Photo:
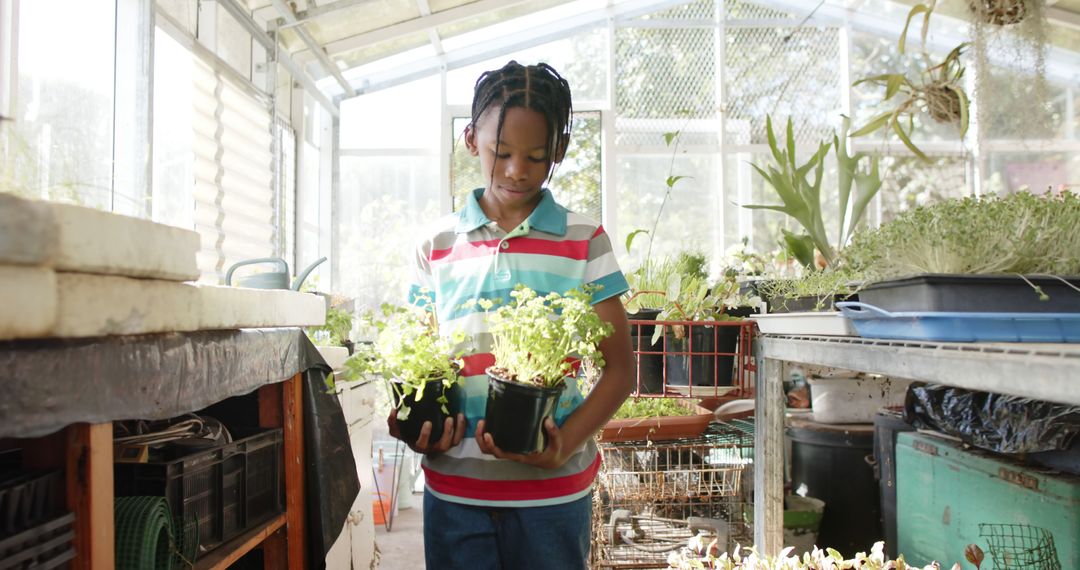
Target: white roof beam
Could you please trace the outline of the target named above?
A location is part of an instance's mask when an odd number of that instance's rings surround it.
[[[439,26],[471,18],[484,13],[525,3],[529,0],[479,0],[475,2],[413,19],[327,43],[323,46],[328,54],[334,54],[361,48],[378,43],[437,28]],[[310,58],[309,50],[294,53],[299,59]]]
[[[429,40],[437,54],[442,55],[445,51],[442,46],[441,39],[436,29],[434,28],[429,28],[428,31]],[[416,0],[417,5],[422,17],[426,17],[432,14],[428,1],[429,0]]]
[[[358,94],[368,93],[397,85],[439,72],[444,66],[448,70],[463,67],[511,52],[532,47],[574,35],[604,24],[610,19],[627,19],[685,4],[690,0],[631,0],[583,13],[574,17],[572,22],[558,21],[534,27],[523,33],[516,33],[452,51],[440,56],[427,58],[398,67],[391,71],[358,76],[350,81]]]
[[[287,68],[292,76],[303,85],[306,90],[334,117],[339,117],[340,113],[337,106],[319,90],[314,81],[289,55],[286,49],[276,50],[276,40],[264,31],[259,26],[251,17],[247,10],[239,5],[236,0],[216,0],[258,42],[266,49],[277,56],[278,60]]]
[[[298,20],[284,0],[272,0],[273,5],[286,21],[286,25],[295,25],[293,30],[314,55],[324,70],[335,78],[339,84],[350,97],[355,96],[355,92],[342,75],[338,67],[326,54]]]

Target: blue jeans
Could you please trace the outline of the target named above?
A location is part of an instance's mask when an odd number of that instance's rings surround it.
[[[472,506],[444,501],[425,491],[424,500],[424,525],[425,557],[428,570],[574,570],[587,568],[591,538],[591,495],[569,503],[542,507],[505,508]]]

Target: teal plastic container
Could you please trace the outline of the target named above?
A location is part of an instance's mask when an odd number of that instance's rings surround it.
[[[1045,468],[1022,464],[1003,456],[986,452],[961,449],[960,444],[912,432],[897,434],[896,460],[898,548],[908,562],[922,566],[937,559],[946,569],[956,562],[964,562],[964,549],[969,544],[976,543],[986,552],[989,539],[980,535],[980,524],[1010,524],[1040,527],[1051,533],[1062,569],[1080,569],[1080,477],[1052,472],[1047,474]],[[988,551],[984,567],[992,567]]]

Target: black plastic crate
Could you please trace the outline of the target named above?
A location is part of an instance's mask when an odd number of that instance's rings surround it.
[[[11,536],[36,526],[48,519],[54,518],[65,510],[65,504],[63,472],[58,470],[46,471],[2,470],[0,474],[0,538]]]
[[[1048,276],[1032,275],[1023,277],[1015,275],[921,274],[914,276],[878,282],[868,285],[859,292],[859,300],[888,312],[1013,312],[1036,313],[1080,313],[1080,277],[1057,278]],[[1046,295],[1045,301],[1039,294],[1039,290]]]
[[[73,525],[75,518],[74,514],[69,513],[48,520],[34,527],[9,537],[0,540],[0,570],[45,569],[55,568],[64,565],[76,556],[73,543],[74,535]]]
[[[114,470],[115,496],[164,496],[174,517],[198,521],[200,549],[208,551],[282,510],[282,429],[272,429],[239,439],[234,442],[167,461],[153,461],[146,463],[117,463]]]
[[[250,527],[284,511],[283,463],[281,459],[283,455],[283,439],[281,430],[275,430],[276,437],[249,442],[244,451],[245,462],[244,497],[244,518],[246,527]]]

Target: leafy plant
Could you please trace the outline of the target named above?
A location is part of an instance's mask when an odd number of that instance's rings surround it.
[[[651,229],[637,229],[629,233],[625,241],[625,249],[629,254],[634,239],[639,235],[644,234],[649,236],[649,246],[645,258],[644,264],[649,263],[656,233],[664,208],[669,200],[673,189],[680,180],[692,177],[674,174],[674,163],[677,152],[681,131],[677,131],[663,133],[666,145],[672,149],[668,172],[665,182],[666,186],[664,196],[659,207]]]
[[[838,269],[836,270],[820,270],[806,271],[799,278],[785,279],[772,279],[763,281],[758,284],[759,293],[772,302],[773,298],[780,300],[781,306],[786,305],[786,301],[808,297],[816,298],[815,310],[832,309],[826,304],[831,304],[832,299],[836,296],[847,297],[857,292],[858,286],[852,284],[861,281],[860,275],[848,269]]]
[[[367,314],[364,318],[377,332],[374,342],[358,344],[356,352],[344,364],[344,376],[345,380],[356,380],[367,375],[378,375],[389,381],[388,387],[398,398],[398,419],[406,421],[411,410],[404,402],[405,396],[413,396],[416,401],[421,401],[428,386],[437,382],[447,388],[462,381],[459,373],[463,365],[462,358],[469,346],[469,338],[459,329],[448,338],[441,336],[434,313],[414,305],[402,306],[383,304],[379,315]],[[441,394],[438,400],[444,413],[448,413],[446,396]]]
[[[308,327],[307,332],[315,344],[326,346],[344,346],[348,341],[353,325],[353,314],[337,307],[330,306],[327,311],[325,324],[320,326]]]
[[[869,553],[860,552],[852,559],[846,559],[837,551],[831,548],[823,550],[816,548],[800,557],[790,555],[794,547],[787,547],[774,557],[759,554],[755,548],[738,547],[731,553],[716,554],[716,540],[708,545],[700,534],[690,539],[689,546],[669,555],[668,563],[671,568],[682,570],[836,570],[849,569],[872,570],[940,570],[941,566],[937,562],[921,567],[907,565],[902,556],[890,561],[884,552],[884,542],[876,542]],[[958,562],[951,570],[961,570]]]
[[[948,273],[977,274],[998,273],[1080,275],[1080,197],[1068,191],[1058,195],[1036,196],[1024,191],[1002,197],[969,197],[944,201],[907,212],[875,230],[859,233],[845,252],[846,266],[855,271],[862,271],[870,282],[921,273]]]
[[[487,312],[487,321],[493,338],[494,372],[507,380],[547,387],[556,387],[574,373],[574,360],[591,361],[594,366],[604,367],[603,357],[598,347],[599,343],[613,332],[613,326],[601,319],[590,303],[595,287],[586,287],[582,290],[573,289],[564,295],[553,292],[541,297],[532,289],[520,284],[510,293],[512,301],[492,311],[493,302],[486,300],[476,302]]]
[[[615,413],[612,419],[646,418],[670,416],[686,416],[694,414],[693,407],[683,403],[683,399],[656,397],[658,398],[628,398]]]
[[[965,42],[952,49],[942,61],[923,70],[918,79],[909,78],[907,74],[897,73],[882,74],[861,79],[852,84],[874,83],[885,87],[883,101],[888,101],[899,95],[890,109],[870,119],[867,124],[852,133],[852,137],[863,136],[884,128],[892,130],[906,147],[922,160],[930,160],[912,141],[915,113],[926,111],[936,122],[957,124],[961,139],[965,136],[969,123],[969,99],[962,85],[965,69],[959,58],[969,44]],[[930,17],[936,2],[915,4],[909,12],[898,42],[899,53],[905,53],[908,30],[913,19],[919,15],[923,15],[922,36],[924,57],[929,58],[925,53],[925,43]]]
[[[846,140],[850,122],[845,116],[839,135],[834,134],[833,143],[820,142],[817,150],[805,164],[797,165],[792,119],[787,120],[785,145],[782,149],[772,128],[771,117],[766,122],[768,141],[774,163],[764,166],[752,165],[773,189],[781,201],[781,205],[743,205],[748,208],[773,210],[788,215],[801,225],[805,233],[797,235],[784,229],[784,240],[788,248],[805,267],[814,267],[814,250],[820,251],[829,267],[836,263],[838,250],[844,247],[865,213],[867,205],[880,189],[882,182],[879,172],[879,160],[864,153],[849,154]],[[821,186],[824,170],[824,161],[832,145],[836,148],[838,168],[839,227],[835,246],[830,242],[822,215]],[[865,158],[869,163],[869,170],[860,169],[860,163]]]
[[[641,309],[661,309],[668,303],[667,299],[676,297],[683,280],[693,278],[706,279],[707,258],[703,253],[692,251],[682,251],[675,259],[665,258],[659,261],[647,260],[633,272],[626,274],[631,293],[623,303],[628,313],[635,314]]]

